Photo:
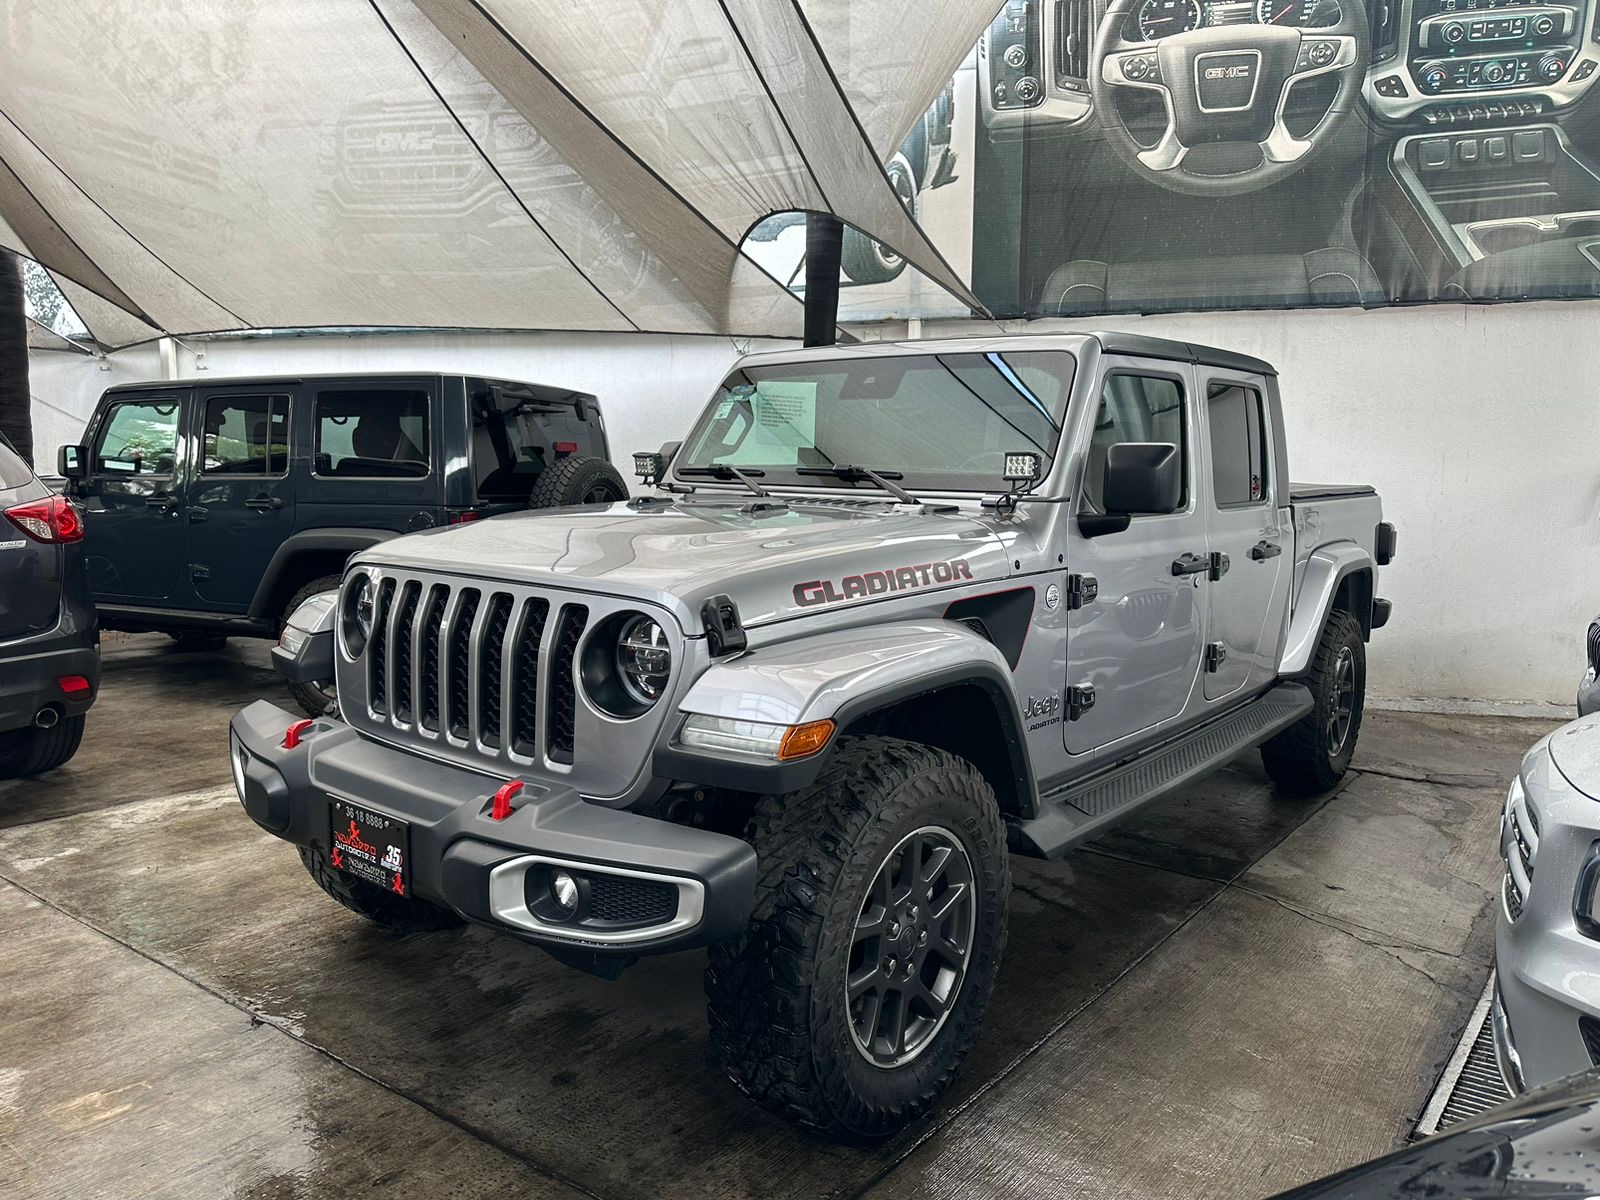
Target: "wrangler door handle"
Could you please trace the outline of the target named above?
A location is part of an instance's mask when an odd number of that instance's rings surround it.
[[[1263,539],[1257,542],[1248,553],[1254,561],[1261,561],[1278,556],[1283,552],[1280,544]]]
[[[1176,577],[1210,573],[1211,563],[1208,557],[1197,555],[1190,553],[1186,553],[1171,562],[1171,574]]]
[[[244,500],[245,507],[258,510],[276,510],[282,507],[282,498],[262,496]]]
[[[171,512],[179,502],[177,496],[166,495],[164,496],[148,496],[143,500],[147,507],[158,509],[164,512]]]

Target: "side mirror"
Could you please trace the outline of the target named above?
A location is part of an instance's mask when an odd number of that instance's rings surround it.
[[[57,474],[67,479],[76,480],[85,478],[87,474],[87,461],[85,449],[79,445],[65,445],[58,448],[57,461]]]
[[[1103,505],[1109,515],[1170,514],[1179,507],[1182,499],[1182,474],[1178,447],[1168,443],[1119,443],[1108,447],[1102,487]]]

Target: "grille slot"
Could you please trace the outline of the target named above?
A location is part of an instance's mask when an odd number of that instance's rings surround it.
[[[1590,667],[1600,673],[1600,621],[1589,626],[1587,638],[1587,656]]]
[[[512,598],[506,593],[497,593],[490,600],[479,656],[478,689],[478,738],[484,745],[498,748],[502,743],[502,692],[505,638],[512,608]]]
[[[455,613],[451,619],[447,638],[446,683],[446,727],[449,735],[465,741],[469,731],[471,637],[473,625],[482,595],[476,588],[462,590]]]
[[[573,763],[576,719],[576,693],[575,664],[578,645],[588,617],[588,608],[583,605],[566,605],[561,610],[553,644],[548,703],[547,756],[553,761],[565,764]]]
[[[512,702],[510,745],[511,752],[527,757],[536,757],[538,732],[538,684],[541,644],[548,618],[549,602],[535,597],[527,603],[517,635],[513,653]]]
[[[645,926],[665,923],[677,915],[679,888],[669,883],[596,873],[590,877],[588,919],[618,925]]]
[[[1588,1053],[1594,1066],[1600,1067],[1600,1020],[1586,1015],[1579,1018],[1579,1030]]]
[[[1508,915],[1512,921],[1519,920],[1523,912],[1523,899],[1512,875],[1508,872],[1504,878],[1503,885],[1503,896]]]
[[[387,713],[388,693],[387,657],[389,608],[395,589],[395,580],[389,579],[381,583],[374,608],[372,632],[366,651],[369,673],[369,706],[373,712],[382,715]]]
[[[393,660],[392,694],[394,718],[401,722],[410,722],[413,718],[413,624],[421,591],[421,584],[413,581],[403,585],[390,638]]]
[[[428,599],[424,607],[421,622],[420,675],[418,705],[418,725],[425,730],[436,733],[440,727],[440,689],[439,674],[442,626],[449,595],[448,589],[436,584],[430,590]]]

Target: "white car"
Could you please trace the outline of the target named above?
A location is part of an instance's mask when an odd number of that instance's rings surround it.
[[[1491,1016],[1501,1074],[1515,1093],[1600,1064],[1600,715],[1582,717],[1542,739],[1527,754],[1509,790],[1502,819],[1501,850],[1507,866],[1496,938],[1497,982]]]

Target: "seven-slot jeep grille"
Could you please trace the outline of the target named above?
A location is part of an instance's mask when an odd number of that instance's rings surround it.
[[[609,716],[590,701],[581,677],[586,669],[601,669],[614,656],[598,647],[591,667],[587,643],[615,615],[643,611],[652,607],[627,598],[580,594],[536,585],[467,580],[434,571],[357,567],[346,586],[345,621],[353,620],[350,590],[376,578],[371,631],[360,654],[348,653],[361,642],[346,629],[338,666],[338,684],[344,718],[378,739],[505,779],[528,771],[561,773],[584,795],[599,798],[621,796],[645,774],[662,725],[673,709],[666,701],[635,718]],[[672,624],[674,654],[684,650]]]

